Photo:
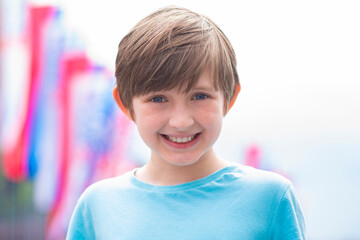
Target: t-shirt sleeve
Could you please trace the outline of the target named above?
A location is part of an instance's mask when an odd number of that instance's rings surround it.
[[[275,213],[274,218],[272,223],[273,235],[272,239],[281,240],[295,240],[299,239],[303,240],[306,239],[305,232],[305,223],[302,209],[299,202],[295,192],[292,184],[289,184],[280,202],[279,203]]]
[[[92,218],[90,210],[87,205],[87,203],[83,195],[79,200],[76,206],[72,216],[70,222],[66,237],[66,240],[80,240],[84,239],[89,240],[95,239],[95,235],[93,231]]]

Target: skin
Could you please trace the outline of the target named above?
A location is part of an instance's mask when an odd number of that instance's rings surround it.
[[[214,172],[219,170],[227,165],[227,162],[220,160],[213,151],[213,146],[220,134],[224,115],[224,97],[222,92],[214,88],[210,71],[206,70],[201,76],[196,86],[189,92],[185,94],[184,89],[175,88],[170,90],[155,92],[145,95],[134,97],[132,102],[134,111],[135,121],[141,137],[151,150],[151,156],[148,162],[143,167],[136,171],[136,176],[141,180],[147,183],[155,185],[173,185],[180,184],[196,180],[205,177]],[[185,138],[187,142],[190,136],[191,141],[184,143],[178,143],[174,142],[174,138]],[[114,96],[118,103],[119,99]]]

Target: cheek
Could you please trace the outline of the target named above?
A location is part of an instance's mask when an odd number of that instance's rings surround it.
[[[207,107],[202,109],[198,116],[199,116],[199,120],[201,123],[203,125],[210,129],[212,129],[215,131],[220,131],[222,124],[223,116],[222,112],[223,110],[222,106],[219,106],[215,104],[214,105],[210,105]]]
[[[154,136],[152,135],[160,130],[163,125],[164,119],[159,114],[155,114],[147,109],[143,109],[143,112],[139,111],[139,113],[135,123],[136,123],[138,129],[140,134],[145,141],[144,137],[145,138],[150,137]]]
[[[148,147],[152,148],[157,141],[157,133],[160,127],[159,128],[158,122],[154,121],[151,117],[145,117],[141,118],[141,121],[137,121],[136,124],[138,131],[138,132],[141,137],[143,141]]]

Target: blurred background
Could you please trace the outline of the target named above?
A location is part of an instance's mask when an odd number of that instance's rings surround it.
[[[138,136],[134,124],[128,121],[116,107],[111,94],[115,81],[113,75],[117,46],[122,37],[141,19],[156,9],[171,4],[185,7],[208,16],[220,26],[232,43],[238,58],[238,68],[242,90],[234,107],[224,119],[223,131],[215,147],[221,158],[280,173],[292,180],[302,203],[307,224],[307,238],[329,240],[360,239],[360,13],[360,3],[356,1],[284,1],[199,1],[181,0],[171,1],[61,0],[0,0],[0,235],[0,239],[64,239],[72,211],[81,192],[90,184],[103,178],[115,176],[145,163],[149,152]]]

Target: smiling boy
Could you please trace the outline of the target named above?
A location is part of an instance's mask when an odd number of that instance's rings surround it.
[[[142,168],[138,169],[135,173],[137,177],[145,182],[157,185],[174,185],[189,182],[206,176],[226,166],[226,163],[217,158],[212,148],[221,131],[223,112],[224,114],[224,98],[222,93],[214,88],[210,70],[205,70],[194,87],[187,93],[182,89],[175,88],[170,90],[164,90],[147,94],[133,98],[133,105],[135,120],[139,132],[143,140],[151,149],[151,160]]]
[[[119,107],[136,125],[143,140],[151,150],[149,161],[142,167],[118,177],[101,181],[90,186],[80,198],[73,214],[67,235],[67,239],[191,239],[305,239],[305,229],[302,211],[290,181],[276,174],[247,167],[218,158],[213,150],[213,146],[221,132],[223,118],[232,106],[240,90],[240,85],[236,68],[235,54],[229,41],[216,24],[206,17],[182,8],[168,7],[158,10],[141,21],[120,41],[116,63],[116,73],[117,85],[114,89],[113,96]]]

